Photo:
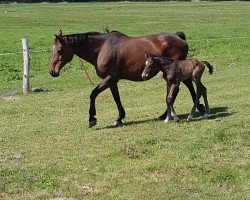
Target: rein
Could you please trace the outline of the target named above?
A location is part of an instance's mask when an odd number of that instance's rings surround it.
[[[90,77],[88,71],[87,73],[87,68],[84,66],[83,61],[79,56],[80,65],[82,66],[85,73],[88,79],[90,84],[93,85],[92,79]]]

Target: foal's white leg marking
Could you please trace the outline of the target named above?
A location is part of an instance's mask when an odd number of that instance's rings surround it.
[[[187,119],[187,121],[191,121],[193,119],[193,115],[191,114],[190,113]]]
[[[169,116],[168,115],[164,121],[166,123],[170,120]]]
[[[123,125],[123,123],[124,122],[120,121],[121,122],[115,121],[113,125],[114,127],[118,127]]]

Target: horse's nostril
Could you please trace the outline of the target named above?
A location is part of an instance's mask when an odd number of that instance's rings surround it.
[[[59,75],[59,73],[52,71],[49,72],[52,77],[58,77]]]
[[[147,74],[142,74],[142,78],[144,81],[147,77]]]
[[[54,73],[53,71],[52,71],[49,72],[52,77]]]

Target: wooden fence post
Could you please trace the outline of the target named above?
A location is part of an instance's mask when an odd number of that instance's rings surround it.
[[[30,89],[29,86],[29,72],[30,64],[29,51],[28,40],[26,38],[22,38],[23,55],[23,93],[28,93]]]

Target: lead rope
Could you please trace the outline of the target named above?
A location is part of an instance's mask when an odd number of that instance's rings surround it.
[[[83,61],[79,56],[80,65],[82,66],[85,73],[91,85],[93,85],[92,79],[90,77],[88,73],[86,68],[83,63]]]

